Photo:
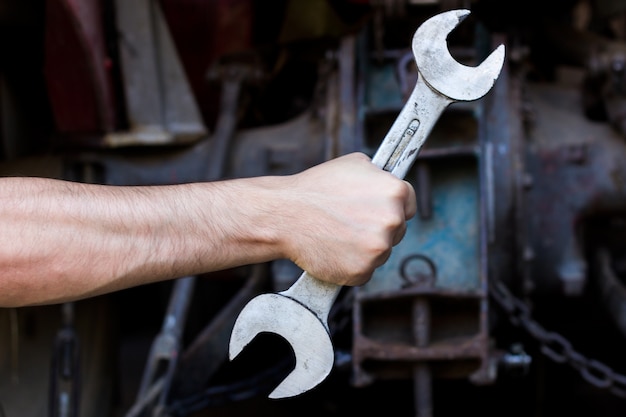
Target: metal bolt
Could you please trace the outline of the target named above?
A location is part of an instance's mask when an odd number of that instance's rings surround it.
[[[525,352],[523,346],[517,342],[509,348],[509,352],[505,353],[501,359],[501,363],[506,371],[508,371],[518,376],[526,375],[528,372],[533,358]]]

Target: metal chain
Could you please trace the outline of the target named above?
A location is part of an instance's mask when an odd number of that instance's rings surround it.
[[[626,375],[615,372],[612,368],[600,361],[588,358],[574,349],[570,342],[558,333],[546,330],[543,326],[533,319],[528,305],[514,296],[502,282],[496,281],[491,284],[489,288],[490,294],[508,315],[509,319],[514,325],[523,327],[531,336],[540,342],[540,349],[543,354],[557,363],[567,364],[579,372],[583,379],[594,386],[606,390],[619,397],[626,398]]]

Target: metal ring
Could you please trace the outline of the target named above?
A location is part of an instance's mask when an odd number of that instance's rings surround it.
[[[581,373],[585,380],[597,387],[602,388],[606,388],[610,387],[613,383],[614,379],[614,373],[612,369],[603,363],[593,359],[588,362],[587,366],[582,368]]]
[[[402,260],[400,267],[400,275],[405,282],[405,286],[420,285],[427,283],[427,284],[432,285],[435,281],[437,277],[437,269],[435,263],[428,257],[424,255],[420,254],[414,254],[406,257]],[[407,272],[408,266],[410,262],[415,260],[420,260],[426,263],[426,264],[430,270],[430,275],[421,275],[421,274],[416,277],[410,277]]]

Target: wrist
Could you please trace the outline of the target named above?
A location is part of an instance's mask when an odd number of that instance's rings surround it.
[[[208,261],[208,269],[221,268],[265,262],[286,257],[288,227],[286,223],[284,208],[288,206],[286,199],[287,177],[257,177],[199,184],[198,196],[194,198],[200,206],[198,210],[191,210],[190,213],[202,213],[201,217],[190,220],[202,230],[200,245],[207,255],[215,258],[215,254],[222,258]],[[219,262],[218,266],[212,263]]]

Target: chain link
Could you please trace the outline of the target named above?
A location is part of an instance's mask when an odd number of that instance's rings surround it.
[[[626,398],[626,375],[615,372],[612,368],[600,361],[588,358],[576,350],[568,340],[558,333],[546,330],[543,326],[533,319],[528,305],[514,296],[502,282],[496,281],[491,284],[489,288],[491,295],[508,315],[510,321],[515,325],[521,327],[540,343],[541,352],[555,362],[569,365],[580,373],[583,379],[592,385],[601,389],[606,389],[613,394],[622,398]]]

